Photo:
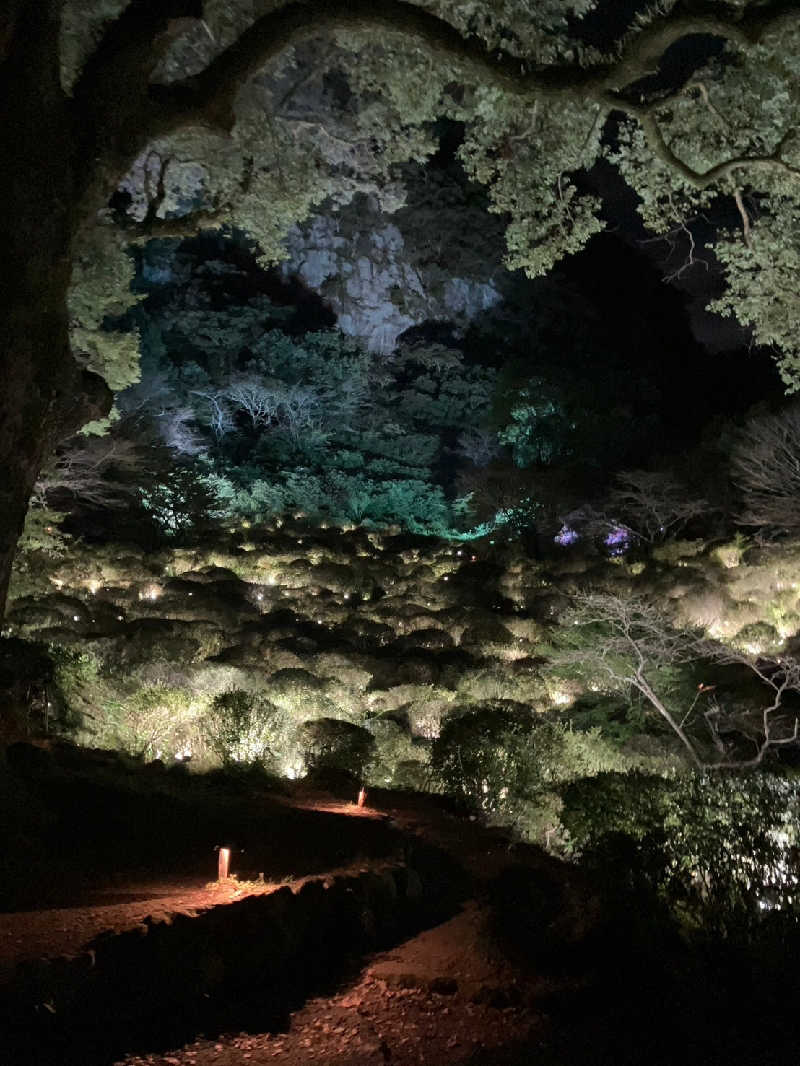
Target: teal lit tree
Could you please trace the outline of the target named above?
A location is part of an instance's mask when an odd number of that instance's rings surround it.
[[[390,211],[404,201],[394,164],[427,159],[436,148],[434,120],[444,115],[464,123],[463,163],[470,177],[486,186],[492,210],[507,220],[508,263],[536,276],[584,244],[602,226],[599,196],[584,190],[579,176],[604,154],[638,194],[645,223],[656,233],[688,233],[687,256],[695,256],[694,217],[730,218],[708,238],[725,274],[725,290],[713,306],[750,328],[757,343],[771,345],[789,390],[800,385],[796,275],[800,252],[800,138],[797,134],[800,9],[792,2],[669,2],[647,9],[603,52],[581,30],[591,0],[551,0],[533,7],[522,0],[408,3],[397,0],[332,0],[324,5],[180,0],[9,1],[0,16],[0,91],[8,102],[0,128],[0,155],[4,160],[0,223],[4,249],[0,277],[4,299],[0,319],[0,462],[4,472],[0,532],[0,601],[4,603],[11,561],[40,466],[58,440],[109,409],[110,391],[137,376],[133,337],[96,339],[108,317],[120,314],[132,274],[124,249],[132,240],[231,224],[250,234],[266,261],[280,257],[287,227],[325,199],[335,204],[368,190]],[[687,47],[689,74],[648,80],[668,51],[689,40],[714,42],[714,48]],[[603,133],[622,119],[622,129],[609,152]],[[332,76],[346,91],[329,93]],[[597,10],[610,16],[614,5],[600,3]]]

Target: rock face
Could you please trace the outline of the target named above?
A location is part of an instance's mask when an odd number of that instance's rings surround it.
[[[359,340],[371,351],[387,354],[394,349],[401,334],[408,329],[428,321],[451,322],[457,329],[465,326],[478,314],[496,305],[502,297],[493,284],[466,278],[453,277],[440,280],[415,267],[405,254],[405,240],[400,229],[373,206],[358,215],[353,207],[341,216],[319,215],[306,225],[293,227],[287,241],[289,257],[281,269],[286,278],[297,277],[310,289],[322,296],[336,314],[338,327],[345,333]]]

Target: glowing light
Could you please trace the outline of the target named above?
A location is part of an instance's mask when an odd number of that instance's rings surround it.
[[[262,593],[258,593],[255,598],[259,601],[263,601],[263,595]]]
[[[346,592],[345,591],[343,598],[346,600],[350,598],[350,593]]]
[[[608,550],[608,554],[612,557],[617,557],[626,553],[630,547],[630,532],[625,526],[614,526],[604,539],[604,543]]]
[[[78,615],[73,615],[73,621],[78,622],[80,621],[80,619]]]
[[[357,806],[362,809],[365,806],[367,795],[366,789],[362,787],[359,791],[357,801]]]
[[[230,848],[226,848],[220,847],[218,854],[218,881],[226,881],[229,877],[230,853]]]
[[[125,618],[121,615],[118,615],[117,618],[118,621],[123,621],[124,619]]]

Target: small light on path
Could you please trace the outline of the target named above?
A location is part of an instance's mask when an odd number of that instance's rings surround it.
[[[230,853],[230,848],[226,848],[220,847],[218,854],[218,881],[226,881],[229,877]]]
[[[366,789],[362,787],[359,791],[358,795],[357,804],[358,808],[363,808],[365,805],[367,796]]]

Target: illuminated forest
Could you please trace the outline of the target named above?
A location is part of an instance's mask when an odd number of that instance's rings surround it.
[[[728,975],[693,1061],[778,1062],[795,1035],[776,1005],[794,987],[787,960],[797,942],[800,713],[800,196],[800,8],[790,2],[420,1],[10,0],[0,18],[0,226],[0,461],[2,836],[11,871],[0,898],[9,913],[58,901],[58,878],[77,892],[76,868],[103,869],[103,846],[51,864],[54,845],[85,822],[100,840],[103,805],[206,804],[208,788],[242,798],[256,790],[301,808],[303,796],[413,798],[489,831],[587,887],[587,936],[576,918],[561,942],[541,897],[506,871],[486,888],[502,943],[520,904],[547,927],[547,961],[585,942],[577,969],[623,941],[633,954],[626,980],[661,956],[677,987]],[[733,1020],[752,1001],[775,1034],[748,1042]],[[556,1039],[543,1063],[591,1061]],[[524,971],[542,946],[521,917]],[[321,871],[330,858],[312,826],[306,850]],[[632,1039],[596,1061],[636,1062]],[[165,842],[180,834],[166,817]]]

